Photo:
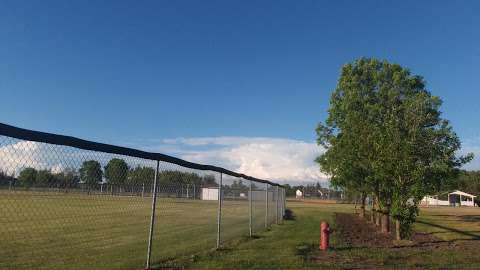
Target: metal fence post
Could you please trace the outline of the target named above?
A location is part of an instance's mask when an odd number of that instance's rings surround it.
[[[268,228],[268,185],[266,182],[265,187],[265,205],[266,209],[265,214],[265,228]]]
[[[279,188],[279,200],[278,198],[279,202],[278,201],[279,209],[279,223],[283,222],[282,221],[282,199],[283,201],[282,196],[282,190],[283,189]]]
[[[222,180],[223,176],[221,172],[220,175],[220,180],[218,192],[218,199],[217,218],[217,239],[216,248],[218,249],[220,248],[221,240],[221,220],[222,202],[223,197],[222,194]]]
[[[157,161],[157,162],[154,179],[154,184],[152,198],[151,220],[150,222],[149,235],[149,236],[147,252],[147,259],[145,268],[150,270],[151,257],[152,247],[153,235],[155,219],[156,202],[157,194],[157,178],[159,170],[159,161]]]
[[[283,202],[284,200],[284,190],[282,186],[281,193],[281,214],[280,212],[281,216],[281,221],[283,224],[284,208]]]
[[[252,198],[253,194],[252,187],[252,181],[250,181],[249,194],[249,228],[249,236],[252,237],[253,235],[252,225],[253,221],[252,210]]]
[[[279,189],[277,185],[276,187],[275,196],[276,210],[275,214],[276,218],[276,224],[280,223],[279,222]]]

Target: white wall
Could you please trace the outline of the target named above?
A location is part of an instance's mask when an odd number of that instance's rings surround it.
[[[202,188],[201,199],[204,200],[218,200],[218,195],[219,191],[218,188]]]
[[[430,196],[426,196],[421,200],[422,205],[435,206],[448,206],[450,205],[448,201],[441,200],[434,198]]]
[[[472,201],[462,201],[461,204],[461,206],[472,206],[473,207],[474,206],[474,202]]]

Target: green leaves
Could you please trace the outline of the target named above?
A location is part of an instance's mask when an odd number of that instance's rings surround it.
[[[126,182],[128,171],[129,169],[127,163],[122,159],[116,158],[112,158],[105,167],[105,179],[106,177],[108,183],[111,184],[125,184]]]
[[[37,171],[36,169],[29,167],[24,169],[20,172],[18,179],[21,185],[27,188],[32,187],[36,181]]]
[[[334,186],[363,193],[373,193],[383,210],[387,212],[391,210],[401,221],[402,227],[406,228],[413,222],[417,212],[417,201],[425,195],[436,191],[457,174],[460,166],[471,160],[472,155],[457,157],[456,153],[460,148],[460,141],[447,121],[441,118],[440,108],[442,101],[425,89],[425,82],[421,76],[411,74],[409,70],[399,65],[373,59],[362,58],[343,67],[339,81],[330,101],[329,115],[325,123],[317,127],[318,144],[326,148],[326,152],[316,159],[323,171],[331,175],[331,181]]]
[[[102,176],[103,174],[101,166],[99,162],[94,160],[84,161],[79,171],[80,173],[80,177],[81,181],[87,185],[87,187],[94,187],[102,181]]]

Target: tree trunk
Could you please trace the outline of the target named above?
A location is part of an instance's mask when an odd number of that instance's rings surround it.
[[[389,211],[383,211],[381,217],[381,232],[383,233],[387,233],[387,235],[390,231],[389,213]]]
[[[362,192],[361,199],[360,214],[358,215],[362,218],[366,217],[365,216],[365,207],[366,195],[363,193]]]
[[[355,198],[354,209],[354,213],[357,214],[357,198]]]
[[[375,214],[374,216],[375,212],[375,208],[372,207],[371,212],[370,219],[370,221],[373,225],[375,222]]]
[[[395,224],[396,236],[396,240],[401,240],[401,232],[400,221],[397,219],[395,219]]]
[[[381,219],[381,214],[379,210],[380,209],[378,203],[378,198],[376,198],[375,201],[376,210],[375,211],[375,224],[376,226],[380,226],[381,224],[381,222],[380,217]]]

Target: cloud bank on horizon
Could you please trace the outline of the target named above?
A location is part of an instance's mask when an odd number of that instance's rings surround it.
[[[320,182],[327,184],[328,178],[325,174],[321,173],[318,166],[314,161],[317,156],[321,154],[323,150],[314,143],[297,140],[281,138],[257,137],[234,137],[224,136],[222,137],[199,137],[166,139],[156,142],[151,142],[150,145],[142,147],[150,151],[156,151],[171,154],[192,162],[215,165],[259,178],[285,183],[297,183]]]
[[[328,181],[327,176],[321,173],[318,166],[313,160],[322,153],[322,149],[315,144],[298,140],[278,138],[256,137],[199,137],[197,138],[180,138],[159,140],[143,141],[132,146],[149,151],[159,152],[176,156],[191,162],[218,166],[256,177],[282,183],[294,183],[301,184],[315,182],[321,182],[326,185]],[[0,169],[9,174],[18,175],[23,168],[29,167],[50,170],[54,172],[60,172],[67,168],[78,169],[83,161],[93,159],[99,161],[104,167],[110,158],[118,156],[109,154],[103,155],[95,152],[28,141],[6,140],[0,140]],[[135,166],[136,158],[128,159],[129,165]]]
[[[192,162],[215,165],[256,177],[282,183],[301,184],[320,182],[324,185],[328,185],[328,176],[320,172],[318,165],[313,160],[325,150],[312,142],[283,138],[222,136],[224,137],[202,137],[180,138],[157,140],[147,140],[129,145],[149,151],[159,152],[176,156]],[[12,143],[0,142],[0,165],[10,173],[18,174],[19,170],[24,167],[33,167],[39,169],[49,169],[55,172],[60,171],[66,167],[79,167],[82,160],[89,156],[86,151],[79,150],[62,152],[61,155],[52,154],[53,148],[46,144],[27,141],[10,142]],[[473,152],[475,156],[474,160],[462,168],[469,170],[478,170],[480,166],[480,138],[476,140],[468,140],[464,141],[460,155]],[[104,166],[111,155],[106,155],[101,161]],[[102,157],[95,154],[96,158]]]

